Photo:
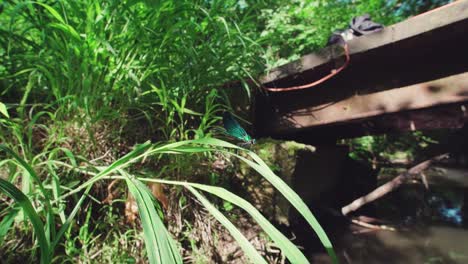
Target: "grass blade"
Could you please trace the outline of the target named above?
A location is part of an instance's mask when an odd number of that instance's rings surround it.
[[[142,157],[138,156],[144,151],[151,147],[153,145],[148,141],[144,143],[137,145],[133,150],[114,162],[103,170],[81,185],[73,190],[61,196],[60,199],[63,199],[73,194],[78,192],[87,187],[92,185],[107,175],[122,168],[131,164]]]
[[[12,208],[8,213],[2,220],[0,223],[0,244],[2,244],[3,240],[4,237],[11,227],[13,223],[15,218],[19,211],[20,210],[16,208]]]
[[[338,263],[338,261],[331,242],[325,232],[308,207],[295,191],[284,182],[281,178],[274,174],[268,166],[259,156],[252,152],[248,151],[248,155],[256,162],[254,162],[239,155],[233,154],[234,155],[246,163],[259,173],[273,185],[298,211],[305,219],[313,229],[319,238],[321,242],[327,251],[327,252],[332,259],[333,263]]]
[[[62,236],[69,227],[81,207],[81,205],[91,189],[92,185],[89,185],[84,192],[77,203],[72,211],[57,233],[57,234],[54,240],[52,241],[51,246],[51,250],[54,250],[57,245],[59,242]]]
[[[2,144],[0,144],[0,150],[2,150],[11,155],[29,174],[38,185],[38,186],[40,190],[47,199],[49,198],[45,189],[43,186],[42,182],[37,175],[32,167],[24,160],[17,154],[12,150],[6,146]]]
[[[304,264],[309,262],[299,249],[286,237],[263,216],[254,206],[244,199],[229,191],[221,187],[211,186],[202,184],[185,182],[164,180],[143,178],[139,178],[140,181],[153,182],[172,185],[180,185],[185,187],[189,186],[208,192],[241,208],[251,215],[252,217],[272,239],[290,261],[292,263]]]
[[[11,149],[4,145],[0,144],[0,149],[11,155],[26,171],[32,179],[36,182],[39,189],[43,195],[46,208],[46,216],[47,218],[45,234],[46,234],[47,244],[49,244],[51,239],[51,233],[52,235],[52,239],[55,234],[55,224],[52,207],[51,205],[49,196],[42,183],[42,182],[34,170],[30,165]]]
[[[279,177],[275,174],[261,158],[252,151],[246,150],[227,142],[213,138],[204,138],[200,139],[194,140],[191,143],[206,144],[217,147],[240,149],[246,151],[247,153],[254,161],[248,159],[237,154],[224,150],[222,151],[235,156],[246,163],[259,173],[275,187],[298,211],[305,219],[313,229],[317,235],[334,263],[338,263],[338,261],[331,242],[325,232],[308,207],[296,192],[290,187]]]
[[[174,242],[159,216],[155,208],[155,200],[147,187],[137,180],[127,177],[126,181],[131,194],[135,197],[143,228],[145,243],[149,261],[153,264],[159,264],[182,263],[182,258]]]
[[[29,218],[36,234],[40,249],[41,253],[41,263],[44,264],[50,263],[49,247],[49,243],[46,237],[43,224],[40,218],[36,212],[28,198],[17,188],[9,182],[5,180],[0,178],[0,191],[4,192],[6,195],[15,200],[15,202],[19,204],[25,213]]]
[[[218,210],[202,195],[191,186],[187,186],[187,189],[190,190],[212,215],[224,226],[225,226],[233,237],[239,244],[252,263],[267,263],[253,246],[241,232]]]
[[[243,209],[251,215],[252,217],[272,239],[275,243],[281,250],[289,260],[292,263],[305,264],[310,262],[307,259],[297,247],[264,217],[255,207],[244,199],[223,188],[199,184],[187,184],[201,190],[208,192],[217,196]]]
[[[65,24],[65,21],[59,13],[52,7],[46,4],[38,2],[34,2],[34,3],[42,6],[55,18],[61,23]]]
[[[9,115],[7,110],[6,105],[1,102],[0,103],[0,113],[4,115],[5,117],[9,118]]]

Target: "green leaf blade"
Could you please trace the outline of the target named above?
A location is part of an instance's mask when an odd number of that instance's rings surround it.
[[[1,178],[0,179],[0,191],[4,193],[15,201],[23,210],[30,220],[36,234],[40,249],[41,255],[41,263],[46,264],[50,263],[51,259],[50,258],[49,243],[44,230],[44,226],[40,218],[29,200],[25,194],[23,193],[11,183]]]
[[[235,240],[239,243],[240,246],[251,261],[253,263],[258,264],[262,263],[265,264],[267,263],[263,258],[253,246],[247,239],[228,219],[211,204],[208,200],[191,186],[186,186],[189,191],[196,196],[196,197],[205,207],[222,225],[226,227]]]
[[[182,258],[177,248],[175,243],[168,232],[155,209],[154,202],[155,202],[154,198],[146,186],[136,179],[127,178],[126,181],[130,191],[135,198],[138,206],[138,209],[142,223],[145,243],[149,261],[153,264],[170,264],[174,263],[179,264],[183,263]]]
[[[279,177],[275,174],[271,170],[265,162],[257,155],[254,152],[248,151],[248,155],[256,162],[254,162],[239,155],[233,154],[246,163],[263,176],[267,180],[293,205],[309,224],[313,229],[319,238],[322,244],[326,249],[328,254],[331,258],[334,263],[338,263],[338,260],[332,244],[326,233],[308,207],[295,191],[290,187]]]
[[[4,115],[4,116],[8,118],[10,117],[8,112],[7,109],[6,105],[1,102],[0,103],[0,113]]]
[[[255,207],[244,199],[223,188],[199,184],[189,184],[189,185],[201,190],[208,192],[217,196],[243,209],[251,215],[252,217],[272,239],[276,244],[282,251],[291,263],[303,264],[310,263],[307,259],[297,247],[264,217]]]

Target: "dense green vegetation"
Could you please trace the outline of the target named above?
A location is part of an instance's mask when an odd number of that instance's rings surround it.
[[[231,222],[242,214],[231,205],[244,209],[266,233],[265,243],[272,240],[292,263],[304,263],[305,257],[299,250],[247,201],[229,191],[229,175],[234,175],[241,160],[274,185],[306,219],[332,257],[333,250],[325,234],[301,199],[253,152],[213,138],[212,132],[219,124],[221,111],[231,109],[228,93],[220,87],[227,82],[240,81],[244,92],[248,97],[255,87],[248,87],[245,80],[254,79],[267,69],[289,61],[323,46],[330,32],[346,26],[351,17],[368,12],[379,22],[389,24],[433,6],[415,4],[406,11],[395,1],[374,0],[368,1],[117,1],[25,1],[8,0],[0,2],[0,189],[6,196],[0,196],[0,257],[8,263],[15,261],[37,262],[132,263],[148,259],[152,263],[182,262],[182,258],[197,264],[216,260],[200,247],[210,245],[197,229],[201,214],[206,210],[226,228],[252,262],[261,263],[264,257]],[[126,223],[125,213],[126,191],[132,194],[138,207],[140,222]],[[165,189],[170,205],[156,201],[144,182],[177,186]],[[224,174],[215,171],[211,166],[213,162],[230,162]],[[202,235],[210,237],[220,233],[214,232]]]

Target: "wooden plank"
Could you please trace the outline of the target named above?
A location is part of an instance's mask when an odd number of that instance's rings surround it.
[[[388,113],[425,108],[439,105],[459,102],[468,101],[468,72],[433,81],[385,91],[363,95],[356,95],[341,101],[335,103],[318,105],[294,111],[284,115],[286,122],[290,122],[293,128],[309,127],[354,120],[375,116]]]
[[[303,137],[303,133],[311,134],[313,130],[319,132],[321,138],[328,135],[319,131],[325,131],[335,138],[339,136],[337,133],[358,135],[370,130],[359,127],[356,122],[366,123],[381,119],[382,114],[398,116],[393,124],[398,123],[401,117],[398,113],[425,109],[440,106],[468,102],[468,48],[468,0],[455,2],[447,7],[413,18],[390,27],[381,32],[352,40],[352,56],[350,65],[335,77],[313,88],[298,91],[271,93],[257,92],[255,96],[254,111],[255,134],[260,137],[268,136],[278,138],[286,138]],[[309,62],[305,59],[304,65],[295,63],[284,66],[281,74],[264,80],[273,81],[265,85],[271,87],[287,87],[309,83],[317,80],[339,65],[339,61],[331,60],[320,53],[310,55],[316,57],[317,61],[311,57]],[[389,125],[388,129],[394,131],[398,125]],[[405,131],[405,126],[401,124],[400,129]],[[342,129],[350,127],[349,131]]]
[[[464,124],[468,121],[468,104],[457,104],[453,105],[450,105],[438,107],[427,108],[419,110],[401,112],[394,114],[388,114],[380,116],[363,123],[363,124],[369,133],[409,131],[439,129],[457,129],[462,128]]]
[[[274,134],[275,138],[288,140],[292,139],[301,142],[311,144],[323,144],[327,142],[334,144],[337,139],[350,138],[367,135],[371,135],[387,133],[398,133],[406,131],[442,129],[459,129],[468,123],[468,103],[463,103],[459,104],[452,104],[415,110],[411,110],[402,112],[385,114],[361,120],[355,120],[352,122],[346,122],[323,126],[319,126],[301,129],[296,129],[292,132],[281,134]]]
[[[277,116],[277,120],[269,120],[277,124],[283,124],[274,127],[275,133],[286,133],[292,130],[354,121],[374,117],[379,115],[426,108],[447,104],[458,103],[468,101],[468,72],[432,81],[384,91],[373,93],[353,96],[340,101],[306,107],[288,112],[284,112]]]
[[[440,8],[434,11],[423,14],[385,28],[381,31],[376,33],[352,39],[348,42],[351,58],[355,55],[371,51],[378,48],[390,45],[445,27],[449,25],[468,20],[468,0],[460,0]],[[343,56],[342,52],[335,47],[327,47],[318,52],[306,55],[300,59],[291,63],[273,69],[266,75],[260,78],[262,83],[267,84],[280,80],[289,76],[296,75],[322,66]]]

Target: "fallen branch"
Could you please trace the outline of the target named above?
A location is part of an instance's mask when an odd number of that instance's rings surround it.
[[[429,186],[427,178],[424,172],[421,172],[420,175],[421,175],[421,179],[424,185],[426,190],[429,190]]]
[[[352,218],[354,219],[371,224],[377,224],[375,223],[383,224],[388,223],[384,220],[383,220],[372,217],[362,215]]]
[[[376,225],[361,221],[356,219],[352,219],[351,222],[355,224],[369,229],[376,230],[381,230],[396,231],[396,229],[392,227],[384,225]]]
[[[418,174],[422,172],[430,166],[433,162],[441,160],[447,157],[449,155],[446,153],[422,162],[411,168],[407,171],[401,174],[392,180],[379,187],[370,193],[355,200],[352,203],[342,207],[341,212],[345,216],[351,212],[355,211],[364,205],[378,199],[397,188],[409,178],[410,176]]]

